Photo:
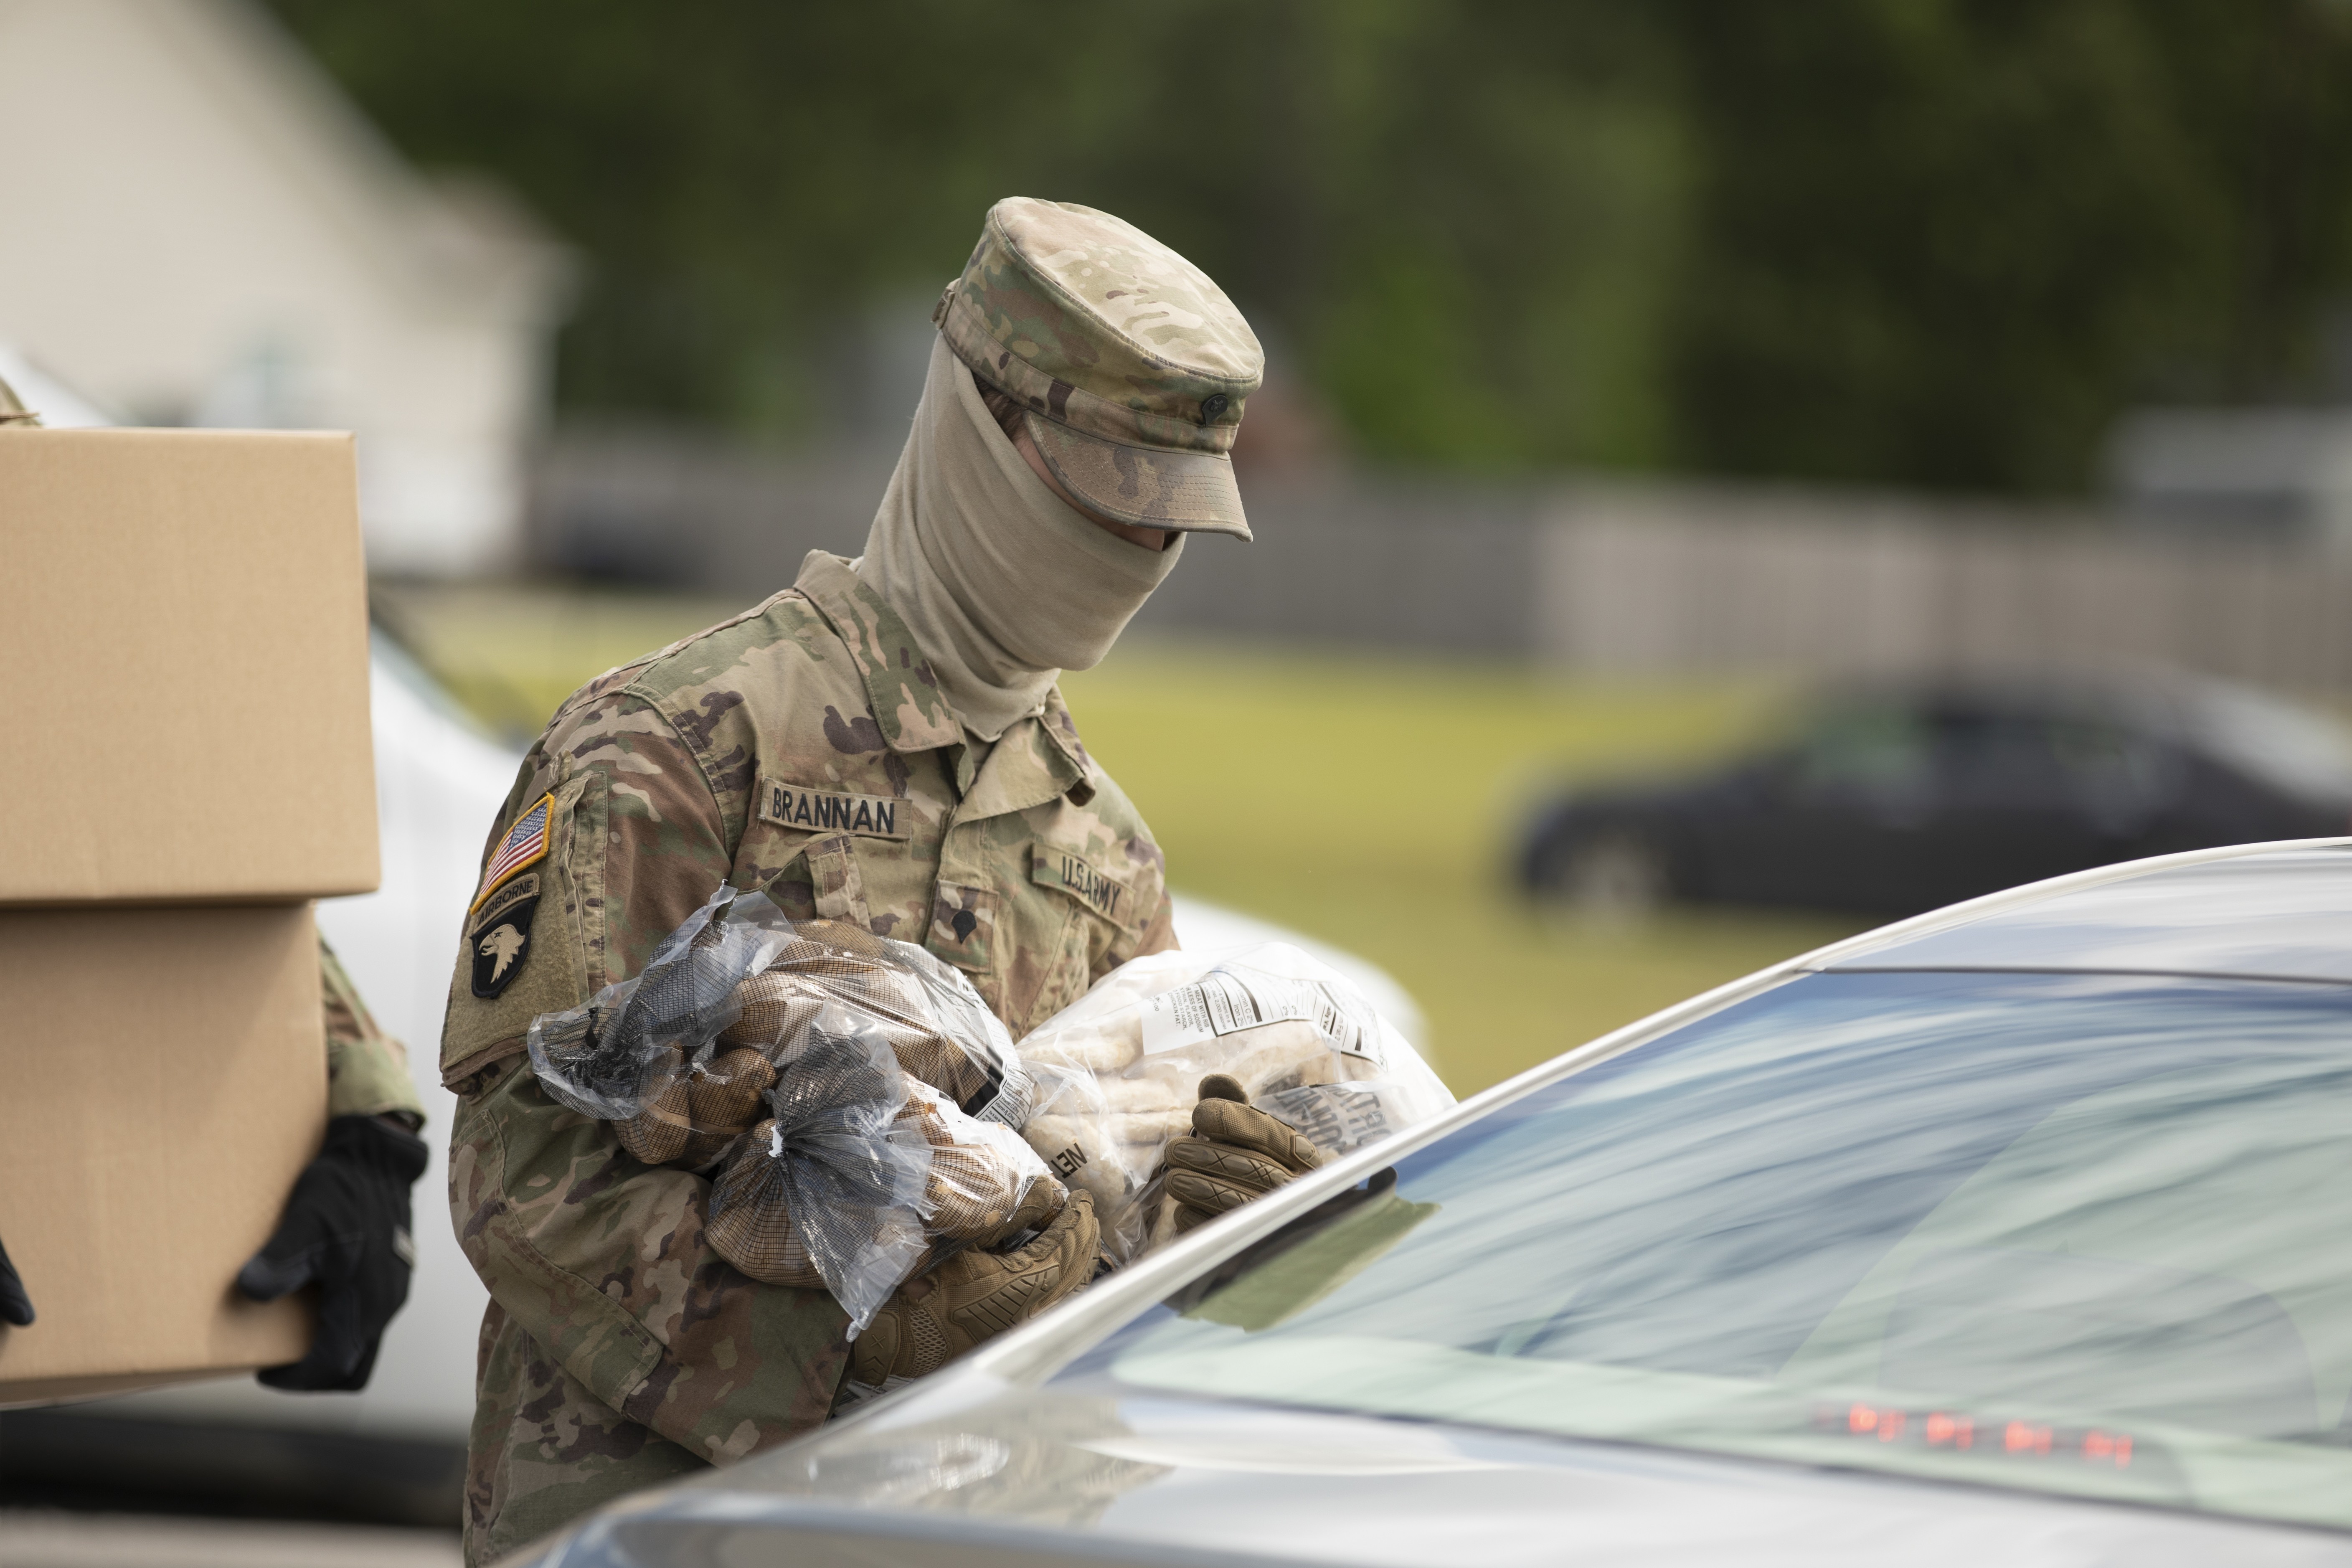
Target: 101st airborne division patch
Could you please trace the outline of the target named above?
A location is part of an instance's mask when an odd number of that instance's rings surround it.
[[[472,994],[486,1000],[498,997],[520,972],[529,952],[541,889],[541,878],[529,870],[548,855],[551,833],[552,795],[545,795],[510,827],[485,870],[482,885],[474,903],[468,929]]]

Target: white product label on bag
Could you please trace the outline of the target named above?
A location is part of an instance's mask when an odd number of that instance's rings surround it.
[[[1307,1021],[1331,1048],[1386,1067],[1379,1024],[1367,1007],[1321,984],[1220,968],[1195,983],[1145,999],[1142,1016],[1142,1050],[1147,1056],[1174,1050],[1242,1030],[1288,1020]]]

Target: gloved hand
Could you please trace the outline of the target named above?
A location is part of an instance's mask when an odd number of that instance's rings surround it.
[[[1059,1215],[1028,1244],[1003,1254],[970,1249],[955,1253],[931,1271],[903,1283],[851,1346],[849,1376],[875,1388],[924,1375],[1029,1318],[1039,1315],[1090,1282],[1099,1253],[1099,1234],[1089,1193],[1074,1189]]]
[[[1193,1134],[1171,1139],[1165,1152],[1167,1194],[1174,1204],[1173,1230],[1180,1235],[1326,1163],[1326,1155],[1311,1142],[1269,1114],[1248,1106],[1241,1083],[1227,1074],[1212,1074],[1200,1080],[1200,1100],[1192,1111]]]
[[[31,1325],[35,1321],[35,1310],[19,1276],[4,1247],[0,1247],[0,1323],[21,1327]]]
[[[405,1300],[415,1258],[409,1189],[427,1166],[427,1148],[420,1137],[381,1117],[354,1114],[330,1118],[321,1151],[299,1176],[274,1236],[238,1272],[239,1291],[256,1300],[272,1300],[313,1281],[320,1287],[318,1331],[309,1352],[300,1361],[259,1371],[257,1380],[269,1386],[295,1391],[358,1390],[366,1385],[384,1327]]]

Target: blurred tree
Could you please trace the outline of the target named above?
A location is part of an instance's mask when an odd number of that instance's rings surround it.
[[[1435,0],[1209,0],[1179,9],[1125,0],[1043,0],[1014,12],[918,0],[867,6],[688,0],[656,8],[599,1],[278,0],[275,8],[405,152],[425,163],[478,165],[506,179],[588,255],[590,289],[562,342],[559,395],[566,407],[669,412],[782,437],[823,421],[828,332],[882,301],[912,310],[960,268],[990,201],[1014,193],[1079,201],[1118,213],[1179,247],[1218,279],[1369,450],[1398,458],[1463,462],[1655,462],[1666,453],[1664,311],[1681,201],[1679,126],[1653,86],[1656,50],[1604,0],[1506,0],[1475,10]]]
[[[1685,457],[1706,469],[2051,491],[2083,484],[2106,423],[2124,404],[2147,397],[2273,398],[2319,391],[2316,345],[2352,270],[2352,12],[2326,0],[1816,0],[1805,5],[1758,6],[1737,0],[1673,0],[1695,142],[1703,149],[1686,291],[1677,304],[1674,403]]]
[[[1012,11],[912,0],[865,6],[700,0],[647,8],[605,0],[271,0],[277,11],[404,150],[425,164],[480,166],[506,179],[588,254],[591,286],[562,342],[559,395],[566,409],[673,414],[778,440],[822,432],[843,391],[826,344],[877,307],[912,313],[960,265],[989,201],[1014,192],[1089,203],[1129,217],[1202,264],[1258,323],[1281,372],[1320,393],[1367,456],[1486,468],[1575,462],[2026,490],[2079,486],[2113,412],[2146,396],[2282,396],[2316,389],[2323,328],[2352,271],[2352,16],[2341,0],[1819,0],[1799,6],[1723,0],[1211,0],[1177,9],[1129,0],[1037,0]]]

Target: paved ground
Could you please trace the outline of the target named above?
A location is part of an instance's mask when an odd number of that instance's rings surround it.
[[[456,1568],[462,1559],[456,1533],[416,1530],[8,1510],[0,1511],[0,1563],[9,1568]]]

